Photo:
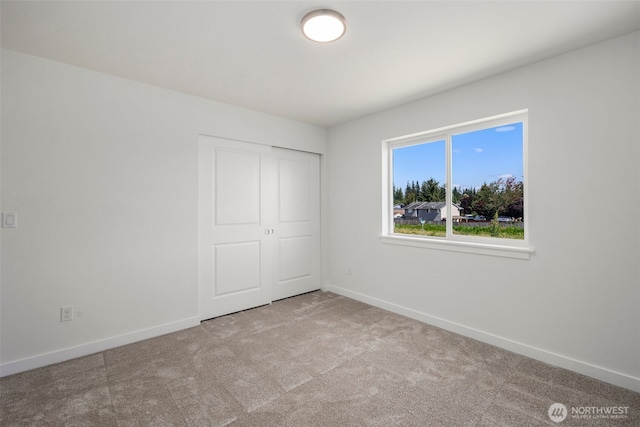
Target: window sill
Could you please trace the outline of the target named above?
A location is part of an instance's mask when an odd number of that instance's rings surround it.
[[[519,246],[511,246],[482,243],[445,240],[424,238],[422,237],[418,238],[398,235],[381,235],[380,239],[383,243],[424,248],[476,254],[528,260],[534,251],[532,248]]]

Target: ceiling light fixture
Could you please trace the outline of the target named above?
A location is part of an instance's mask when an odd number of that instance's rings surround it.
[[[336,11],[325,9],[321,9],[310,12],[303,17],[301,22],[301,26],[303,34],[312,41],[321,42],[331,42],[336,40],[343,36],[346,31],[346,21],[345,17]]]

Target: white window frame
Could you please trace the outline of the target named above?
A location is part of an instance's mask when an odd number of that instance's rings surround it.
[[[528,155],[528,110],[517,111],[422,132],[389,139],[382,141],[383,192],[382,197],[382,231],[380,238],[383,243],[468,253],[523,259],[529,259],[534,250],[529,244],[530,228],[529,204]],[[417,236],[394,233],[393,202],[393,150],[400,147],[445,140],[446,174],[446,194],[447,212],[452,212],[452,160],[451,156],[452,136],[455,135],[509,124],[516,122],[523,122],[523,138],[524,222],[524,239],[515,239],[495,238],[453,234],[453,217],[447,214],[446,223],[446,237]]]

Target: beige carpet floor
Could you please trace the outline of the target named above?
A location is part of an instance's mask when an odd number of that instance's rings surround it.
[[[313,292],[247,311],[206,321],[197,327],[58,364],[2,378],[0,382],[0,425],[5,426],[430,426],[526,426],[549,425],[586,426],[640,426],[640,394],[564,370],[331,293]],[[572,418],[572,408],[594,408],[627,407],[625,418]],[[551,421],[547,410],[555,402],[564,404],[570,415],[559,424]]]

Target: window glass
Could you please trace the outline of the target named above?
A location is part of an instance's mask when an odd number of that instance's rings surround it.
[[[395,148],[393,152],[394,233],[444,237],[446,233],[446,227],[443,214],[446,210],[446,190],[445,186],[446,168],[446,149],[445,140],[436,140]]]
[[[451,166],[453,203],[459,205],[462,214],[453,223],[452,229],[454,234],[520,239],[524,239],[523,123],[517,122],[451,136],[452,162]]]
[[[398,138],[388,141],[390,189],[388,202],[393,206],[387,234],[410,235],[414,237],[435,237],[443,240],[494,241],[525,241],[526,219],[525,180],[526,112],[519,112]]]

